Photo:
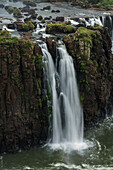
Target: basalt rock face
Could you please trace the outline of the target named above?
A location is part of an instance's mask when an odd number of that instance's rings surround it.
[[[32,146],[39,144],[46,139],[47,135],[47,131],[48,123],[45,108],[46,110],[46,100],[43,93],[43,83],[42,76],[43,78],[42,65],[43,67],[42,61],[42,57],[41,50],[39,46],[30,41],[20,40],[17,38],[11,38],[7,33],[6,37],[0,37],[0,152],[13,152],[19,150],[20,148],[27,149]],[[5,34],[2,30],[1,35]]]
[[[110,104],[110,99],[112,95],[112,88],[113,80],[112,76],[113,64],[111,50],[111,42],[109,34],[107,28],[97,27],[89,27],[88,29],[81,27],[72,35],[67,35],[64,37],[64,41],[66,45],[67,49],[69,53],[73,58],[75,67],[77,74],[78,83],[79,87],[80,95],[81,102],[83,106],[85,125],[85,127],[89,127],[92,126],[100,120],[100,119],[105,118],[107,105]]]
[[[92,127],[93,126],[101,120],[105,118],[106,114],[111,113],[111,103],[113,103],[113,70],[113,56],[111,52],[111,41],[108,29],[104,27],[99,26],[93,27],[91,26],[86,28],[82,27],[77,28],[73,34],[65,34],[63,40],[67,48],[68,53],[73,57],[77,78],[79,88],[81,104],[83,105],[84,119],[85,123],[84,124],[86,128]],[[56,56],[51,53],[54,51],[50,47],[49,50],[52,55],[53,57],[54,62]],[[47,41],[49,47],[50,46],[51,46],[52,39]]]

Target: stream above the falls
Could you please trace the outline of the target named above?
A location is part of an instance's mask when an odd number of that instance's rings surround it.
[[[75,170],[82,170],[80,169],[89,170],[113,170],[113,134],[113,118],[107,118],[102,124],[98,124],[98,127],[96,128],[89,129],[85,134],[85,141],[87,145],[87,147],[83,149],[78,148],[78,149],[72,151],[58,150],[53,150],[48,147],[48,146],[37,148],[32,149],[28,151],[21,151],[15,154],[3,154],[0,158],[0,170],[70,170],[68,169]]]

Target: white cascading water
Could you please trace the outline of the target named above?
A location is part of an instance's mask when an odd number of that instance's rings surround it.
[[[101,23],[100,17],[96,18],[95,17],[93,18],[89,18],[89,24],[93,26],[95,26],[95,24],[102,26],[103,26],[102,21]]]
[[[102,23],[104,27],[105,22],[105,18],[106,20],[105,16],[102,16]]]
[[[58,49],[59,58],[58,69],[60,71],[57,71],[54,64],[51,56],[47,49],[46,45],[45,43],[42,47],[43,56],[47,73],[52,93],[52,102],[53,122],[51,144],[49,143],[54,149],[59,148],[65,148],[65,149],[71,145],[71,149],[76,147],[75,145],[79,144],[83,142],[83,114],[79,99],[79,97],[77,85],[73,61],[71,57],[64,48],[60,47]],[[55,74],[59,75],[60,91],[58,96],[58,94],[56,88],[56,81]]]
[[[110,29],[111,29],[111,41],[113,41],[113,29],[112,26],[113,24],[112,24],[112,19],[111,16],[109,16],[109,20],[110,20]],[[113,43],[113,42],[112,42]]]
[[[70,142],[75,143],[82,142],[83,138],[83,116],[81,106],[80,104],[78,91],[76,79],[75,75],[75,71],[72,58],[71,57],[67,52],[65,48],[60,47],[59,46],[58,51],[60,57],[59,66],[60,88],[60,96],[61,114],[63,109],[63,123],[62,134],[63,134],[60,140],[60,142]]]
[[[48,81],[48,85],[50,86],[52,93],[52,104],[53,120],[53,131],[55,135],[53,137],[53,143],[54,141],[59,142],[60,140],[60,136],[62,135],[61,132],[61,123],[60,112],[58,98],[56,88],[56,79],[55,81],[56,70],[51,56],[47,49],[47,48],[46,44],[43,44],[42,46],[43,60],[45,64],[46,74]]]

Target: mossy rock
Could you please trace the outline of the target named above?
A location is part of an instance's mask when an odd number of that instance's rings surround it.
[[[76,32],[76,38],[80,39],[79,40],[90,44],[92,48],[92,36],[93,38],[99,36],[100,38],[100,30],[99,32],[100,28],[102,31],[102,27],[100,25],[98,29],[96,26],[96,28],[92,26],[91,28],[93,29],[88,29],[83,27],[79,27],[77,31]]]
[[[36,27],[31,23],[33,22],[29,22],[27,23],[23,23],[22,25],[23,31],[29,31],[34,29]]]
[[[1,31],[0,32],[0,37],[10,37],[10,35],[8,31],[7,30],[3,30]]]
[[[57,22],[53,24],[47,24],[46,27],[46,33],[50,34],[54,34],[67,33],[74,33],[76,31],[76,27],[69,25],[68,25],[64,23],[61,23]]]

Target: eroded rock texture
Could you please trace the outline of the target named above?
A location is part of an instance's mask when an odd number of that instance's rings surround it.
[[[109,34],[107,28],[97,27],[89,27],[88,29],[81,27],[75,32],[75,34],[69,36],[69,35],[64,37],[64,41],[68,50],[69,53],[73,58],[77,75],[78,82],[81,102],[83,106],[85,125],[87,127],[91,126],[100,120],[100,119],[105,118],[106,113],[108,104],[110,104],[110,99],[112,95],[112,87],[113,79],[112,77],[113,63],[111,51],[111,42]]]
[[[68,53],[73,57],[76,73],[79,88],[80,96],[81,103],[83,107],[85,127],[88,128],[94,126],[96,123],[105,118],[106,114],[111,114],[112,105],[113,101],[113,87],[112,89],[113,81],[113,56],[111,52],[111,41],[108,29],[104,27],[99,26],[93,27],[91,26],[87,28],[82,27],[76,28],[75,33],[71,34],[65,34],[63,40],[67,48]],[[51,54],[52,54],[54,62],[55,62],[55,57],[57,57],[51,53],[55,50],[53,50],[49,48]],[[48,46],[51,46],[52,39],[51,42],[49,37],[49,41],[47,38],[47,42]],[[52,25],[51,28],[52,30]]]
[[[26,149],[30,147],[38,144],[42,141],[46,139],[47,135],[47,118],[45,109],[46,105],[45,98],[43,97],[42,68],[43,67],[41,50],[39,46],[30,41],[20,40],[17,38],[13,38],[9,37],[8,33],[2,30],[0,40],[0,152],[12,152],[18,150],[19,148]]]

